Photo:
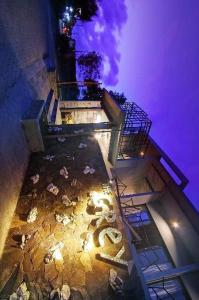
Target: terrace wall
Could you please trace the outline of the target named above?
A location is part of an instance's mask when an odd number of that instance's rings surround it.
[[[52,43],[53,35],[51,28],[51,9],[47,0],[32,0],[28,1],[24,0],[20,1],[16,0],[2,0],[0,3],[0,34],[1,38],[0,55],[1,74],[0,79],[0,125],[1,129],[0,138],[0,256],[1,256],[7,234],[15,208],[30,154],[20,122],[22,116],[26,111],[30,105],[31,101],[37,99],[46,99],[51,87],[54,88],[55,84],[55,73],[47,73],[47,68],[53,66],[54,62]]]

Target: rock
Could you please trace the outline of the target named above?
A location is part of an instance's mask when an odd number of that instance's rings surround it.
[[[64,177],[66,179],[68,179],[69,175],[68,174],[67,168],[65,166],[61,169],[60,170],[60,175]]]
[[[110,269],[109,279],[109,283],[111,287],[116,294],[118,294],[122,295],[123,293],[123,280],[118,276],[116,271],[114,269]]]
[[[78,147],[79,149],[83,149],[87,148],[87,144],[83,143],[80,143]]]
[[[52,183],[50,183],[47,187],[47,191],[48,191],[55,195],[56,196],[59,192],[59,190],[57,186],[56,186]]]
[[[42,158],[45,160],[52,161],[55,157],[55,155],[47,155]]]
[[[59,137],[57,138],[58,142],[63,143],[67,140],[63,137]]]
[[[87,165],[83,171],[83,172],[86,176],[86,174],[91,174],[95,173],[95,169],[90,167]]]
[[[63,195],[62,197],[62,201],[63,203],[66,207],[71,206],[72,206],[72,202],[70,200],[67,195]]]
[[[88,174],[90,171],[90,167],[88,166],[87,165],[83,171],[84,174]]]
[[[65,283],[62,287],[61,292],[61,299],[64,300],[68,300],[70,297],[70,293],[71,295],[70,291],[70,287],[66,284]]]
[[[32,223],[35,222],[35,221],[37,217],[38,211],[36,207],[35,207],[31,209],[28,215],[27,220],[28,223]]]
[[[58,287],[56,290],[52,290],[50,294],[50,299],[55,300],[55,299],[58,300],[67,300],[69,299],[71,294],[70,289],[70,287],[66,284],[64,284],[61,289],[61,291]]]
[[[17,291],[12,294],[9,298],[9,300],[29,300],[30,296],[30,292],[27,289],[26,283],[24,282],[23,281],[19,287],[18,287]]]
[[[20,246],[21,249],[23,250],[25,247],[26,243],[31,237],[31,235],[27,234],[29,235],[24,235],[23,233],[22,238],[22,240]]]
[[[57,222],[60,223],[61,223],[65,226],[71,222],[71,218],[64,214],[56,214],[55,217]]]
[[[37,174],[30,177],[31,181],[32,179],[33,184],[35,184],[39,181],[40,177],[39,174]]]
[[[60,261],[63,261],[63,258],[60,250],[64,247],[64,243],[62,242],[60,242],[50,248],[48,253],[50,253],[51,254],[53,259]]]

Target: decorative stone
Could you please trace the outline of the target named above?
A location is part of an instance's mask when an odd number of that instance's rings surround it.
[[[58,260],[63,260],[63,258],[60,251],[64,246],[64,243],[62,242],[60,242],[50,248],[48,253],[50,253],[51,254],[53,259]]]
[[[63,143],[66,141],[66,138],[62,137],[59,137],[57,138],[58,142]]]
[[[54,299],[58,300],[56,299],[63,300],[67,300],[69,299],[71,294],[70,289],[70,287],[66,284],[64,284],[61,289],[61,291],[59,288],[55,290],[52,290],[50,294],[50,300],[56,300]]]
[[[72,202],[71,201],[68,197],[67,195],[63,195],[62,197],[62,201],[63,203],[66,207],[71,206],[72,206]]]
[[[55,155],[47,155],[42,158],[45,160],[52,161],[55,157]]]
[[[29,300],[30,296],[30,292],[28,290],[25,282],[22,282],[20,286],[18,287],[17,291],[12,294],[9,298],[9,300]]]
[[[47,191],[48,191],[55,195],[56,196],[59,192],[59,190],[57,186],[56,186],[52,183],[50,183],[47,187]]]
[[[83,172],[86,176],[86,174],[91,174],[95,173],[95,169],[88,166],[87,165],[83,171]]]
[[[35,222],[37,217],[38,213],[37,207],[35,207],[31,209],[28,215],[27,220],[28,223],[32,223]]]
[[[39,174],[37,174],[30,177],[31,181],[32,179],[33,184],[39,183],[38,182],[40,178]]]
[[[66,179],[68,179],[68,177],[69,177],[67,168],[65,166],[61,169],[60,170],[60,175],[62,176]]]
[[[72,220],[72,218],[67,216],[68,215],[62,214],[56,214],[55,217],[57,222],[60,223],[61,223],[65,226],[71,222]]]
[[[83,143],[80,143],[78,147],[79,149],[83,149],[87,148],[87,144]]]
[[[121,294],[119,295],[123,294],[123,280],[119,277],[117,273],[114,269],[110,269],[109,279],[109,283],[111,287],[116,294]]]
[[[29,240],[31,237],[31,235],[27,234],[29,235],[25,235],[23,233],[22,237],[22,240],[20,246],[21,249],[23,250],[28,239]]]

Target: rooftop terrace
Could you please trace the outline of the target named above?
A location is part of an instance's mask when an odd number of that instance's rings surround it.
[[[25,276],[28,287],[35,295],[39,293],[47,300],[51,290],[59,288],[64,284],[68,284],[75,299],[118,299],[111,295],[108,282],[110,269],[114,268],[118,273],[119,277],[126,282],[128,281],[128,270],[124,263],[114,264],[109,260],[100,259],[99,254],[103,253],[114,257],[124,245],[125,253],[120,257],[125,261],[130,261],[131,257],[128,248],[128,244],[123,231],[123,227],[113,193],[102,185],[109,181],[98,143],[90,136],[73,136],[59,142],[56,137],[46,141],[46,152],[32,155],[16,210],[7,239],[0,267],[2,271],[0,275],[1,297],[6,297],[14,292]],[[93,207],[89,205],[91,198],[89,194],[94,191],[101,194],[103,199],[108,199],[98,212],[92,211]],[[64,243],[50,263],[45,263],[46,256],[52,247],[60,243]],[[120,241],[120,233],[114,233],[112,238],[110,234],[100,238],[100,232],[109,227],[119,230],[123,236]],[[96,222],[107,210],[117,217],[113,220],[102,219],[102,223],[96,226]],[[31,223],[26,222],[30,210],[37,206],[38,214],[36,220]],[[46,190],[47,186],[52,183],[60,190],[56,195]],[[68,224],[59,223],[56,219],[56,215],[64,215],[68,217]],[[82,173],[87,165],[96,171],[92,174]],[[39,174],[39,180],[34,184],[30,177]],[[65,166],[69,175],[61,175],[60,171]],[[93,240],[86,244],[89,232],[93,235]],[[87,145],[81,149],[79,147],[80,143]],[[26,239],[22,246],[22,234]]]

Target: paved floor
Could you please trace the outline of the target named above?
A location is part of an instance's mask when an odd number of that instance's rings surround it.
[[[32,155],[14,217],[13,218],[0,266],[0,287],[4,286],[10,275],[17,265],[19,269],[10,281],[6,290],[7,294],[15,289],[26,275],[30,288],[33,287],[43,295],[41,299],[47,299],[51,289],[59,288],[66,283],[75,291],[79,293],[79,299],[121,299],[111,295],[108,285],[109,271],[113,267],[124,281],[128,279],[128,274],[126,269],[118,265],[116,266],[98,259],[96,255],[102,252],[115,256],[124,244],[125,252],[121,258],[130,260],[127,242],[123,234],[121,242],[114,244],[106,236],[104,248],[99,245],[99,234],[104,228],[111,227],[117,228],[123,233],[123,225],[120,220],[117,206],[113,194],[108,195],[104,194],[105,198],[110,197],[113,201],[112,205],[117,217],[115,222],[110,224],[104,220],[98,229],[92,221],[97,219],[96,214],[88,209],[89,193],[95,191],[103,193],[102,184],[108,183],[108,178],[98,143],[92,137],[74,137],[66,138],[64,143],[58,142],[56,138],[48,140],[46,153]],[[59,242],[63,242],[62,260],[54,259],[48,264],[44,264],[44,259],[50,248]],[[55,215],[63,213],[74,218],[68,225],[56,222]],[[88,232],[93,233],[94,240],[89,250],[83,251],[82,246]],[[38,207],[38,216],[34,223],[27,223],[27,215],[32,207]],[[59,191],[56,197],[45,189],[51,183],[58,187]],[[66,195],[74,202],[74,206],[65,207],[61,196]],[[20,248],[22,234],[32,236],[25,244],[24,249]],[[95,174],[82,174],[86,164],[95,169]],[[68,180],[59,174],[64,165],[68,171]],[[40,176],[39,181],[34,185],[30,177],[37,174]],[[51,161],[43,159],[46,154],[55,156]],[[78,148],[80,142],[86,143],[88,148],[82,149]],[[73,180],[77,179],[76,186],[71,186]]]

